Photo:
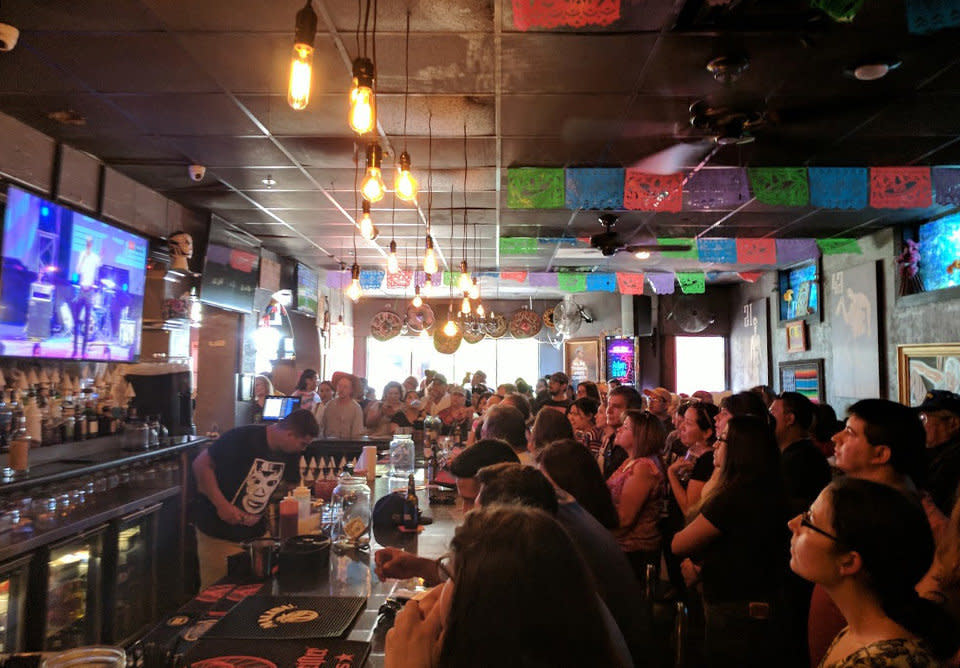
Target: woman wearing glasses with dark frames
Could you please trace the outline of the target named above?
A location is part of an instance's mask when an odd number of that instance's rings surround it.
[[[820,663],[821,668],[852,668],[856,666],[920,668],[942,665],[938,659],[948,656],[957,648],[959,635],[948,615],[934,603],[918,597],[914,587],[931,565],[934,548],[933,536],[921,506],[890,486],[860,479],[846,478],[827,487],[808,510],[791,520],[790,567],[798,575],[823,587],[844,615],[848,625],[836,637]]]
[[[708,666],[772,666],[784,664],[784,654],[780,642],[780,601],[783,576],[786,570],[786,536],[782,526],[786,516],[780,471],[779,450],[772,430],[765,419],[749,416],[729,419],[725,440],[716,441],[714,455],[717,477],[711,491],[693,511],[693,519],[672,539],[672,550],[678,556],[690,556],[700,561],[705,621],[704,655]]]

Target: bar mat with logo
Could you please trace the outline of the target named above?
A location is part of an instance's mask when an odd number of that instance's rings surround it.
[[[328,639],[283,640],[269,643],[241,642],[235,640],[204,638],[185,657],[184,665],[194,668],[313,668],[332,666],[339,668],[352,668],[362,666],[370,650],[370,643]]]
[[[364,606],[366,599],[361,597],[282,596],[253,595],[238,604],[206,634],[207,638],[281,639],[298,638],[331,638],[341,636]]]

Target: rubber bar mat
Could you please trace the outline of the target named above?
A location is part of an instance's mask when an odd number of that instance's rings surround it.
[[[370,643],[328,639],[285,640],[268,643],[245,642],[234,640],[204,638],[185,657],[184,664],[192,668],[301,668],[305,666],[336,666],[340,668],[362,667],[370,650]]]
[[[332,638],[341,636],[364,606],[366,599],[362,597],[330,597],[281,595],[277,596],[254,595],[246,598],[236,606],[206,634],[207,638],[282,639],[299,638]]]

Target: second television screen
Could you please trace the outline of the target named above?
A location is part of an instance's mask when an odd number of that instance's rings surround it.
[[[0,292],[0,354],[9,356],[107,361],[133,361],[139,357],[142,313],[148,243],[146,239],[11,186],[8,190],[3,229],[3,262]]]

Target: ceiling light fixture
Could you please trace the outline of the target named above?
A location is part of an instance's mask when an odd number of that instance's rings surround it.
[[[400,271],[399,260],[397,254],[397,245],[395,240],[391,240],[389,247],[389,252],[387,260],[387,270],[389,274],[395,274]]]
[[[365,199],[362,202],[362,213],[359,226],[360,233],[363,238],[371,241],[377,238],[379,231],[371,219],[371,213],[370,202]]]
[[[480,298],[480,292],[479,281],[478,277],[475,276],[471,278],[470,288],[469,286],[468,293],[471,300],[476,300]]]
[[[470,315],[472,310],[470,299],[467,293],[465,292],[462,300],[461,305],[460,313],[464,315]]]
[[[359,57],[353,61],[353,83],[350,95],[349,124],[355,133],[362,135],[371,131],[376,126],[376,119],[373,88],[375,75],[374,63],[366,57]]]
[[[411,303],[415,308],[419,308],[423,306],[423,299],[421,296],[421,289],[419,285],[415,285],[415,293]]]
[[[317,16],[313,9],[311,0],[307,0],[305,6],[297,13],[295,23],[295,37],[292,57],[288,90],[288,103],[295,110],[302,110],[306,108],[309,102],[311,89],[314,49],[314,42],[317,26]]]
[[[897,68],[902,64],[900,60],[892,59],[869,62],[865,62],[856,66],[847,72],[859,81],[871,81],[878,80],[884,77],[891,71]]]
[[[397,172],[394,183],[394,190],[397,196],[403,201],[412,202],[416,200],[418,184],[410,172],[411,162],[410,156],[406,149],[407,125],[407,113],[409,93],[409,61],[410,11],[408,8],[406,18],[405,51],[405,80],[403,126],[404,144],[404,149],[400,154]]]
[[[466,259],[463,259],[460,264],[460,274],[458,280],[458,288],[460,291],[465,293],[469,292],[472,286],[472,282]]]
[[[360,185],[361,194],[366,201],[371,203],[380,201],[383,197],[385,192],[385,188],[382,178],[381,168],[382,160],[382,150],[378,142],[374,142],[367,147],[366,158],[366,174]]]
[[[652,254],[648,251],[638,251],[635,255],[636,259],[641,260],[645,260],[650,258]]]
[[[478,302],[477,306],[476,307],[476,314],[479,318],[484,319],[485,317],[485,310],[483,304]]]
[[[426,245],[423,260],[423,264],[424,272],[431,276],[439,270],[432,237],[429,233],[426,237]]]
[[[359,280],[360,274],[360,267],[355,261],[351,269],[351,282],[346,291],[347,296],[355,303],[359,300],[363,293],[362,287]]]
[[[443,332],[446,336],[451,337],[456,336],[459,330],[459,329],[455,321],[452,317],[449,317],[446,323],[443,328]]]
[[[272,188],[277,183],[275,179],[273,179],[272,175],[268,174],[266,177],[261,180],[262,184],[268,188]]]

